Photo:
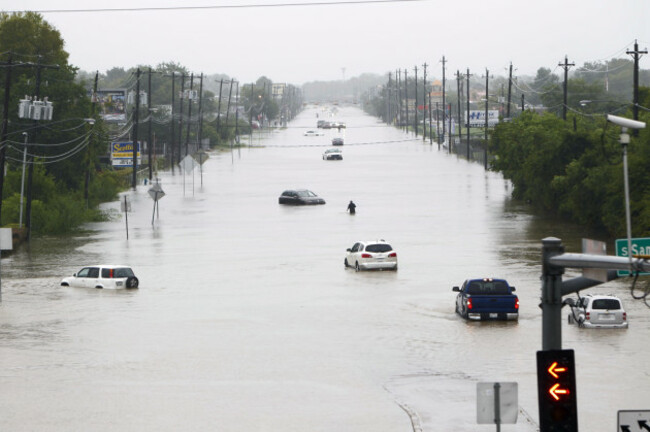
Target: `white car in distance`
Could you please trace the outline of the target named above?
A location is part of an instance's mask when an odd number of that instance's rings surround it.
[[[353,267],[356,271],[365,270],[391,270],[396,271],[398,267],[397,254],[393,249],[391,245],[381,238],[380,240],[371,241],[360,241],[355,243],[352,247],[347,249],[347,254],[344,261],[345,267]]]
[[[81,287],[104,289],[138,288],[140,282],[130,267],[121,265],[96,265],[82,268],[79,272],[75,273],[70,277],[63,278],[60,286]]]

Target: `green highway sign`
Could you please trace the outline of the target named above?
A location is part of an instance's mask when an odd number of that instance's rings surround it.
[[[632,250],[632,255],[650,255],[650,238],[631,238]],[[628,242],[627,238],[623,239],[617,239],[615,243],[616,249],[616,256],[625,257],[629,257],[628,250]],[[618,276],[629,276],[631,272],[624,270],[620,270],[617,272]],[[638,275],[650,275],[650,273],[646,272],[642,272]]]

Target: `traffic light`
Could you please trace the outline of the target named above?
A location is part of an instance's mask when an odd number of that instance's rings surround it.
[[[539,407],[540,432],[578,432],[577,406],[577,396],[575,378],[574,350],[547,350],[537,352],[538,401]]]

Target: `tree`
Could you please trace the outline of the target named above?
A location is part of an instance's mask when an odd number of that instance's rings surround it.
[[[85,119],[91,116],[91,103],[84,85],[74,81],[77,69],[68,63],[68,53],[63,49],[64,43],[59,32],[52,27],[37,13],[27,12],[12,14],[0,13],[0,45],[5,50],[1,58],[4,63],[10,58],[13,64],[21,64],[12,68],[11,81],[7,83],[5,74],[1,75],[0,96],[4,99],[5,84],[10,84],[7,137],[10,142],[24,143],[23,132],[26,132],[29,144],[28,153],[35,155],[34,164],[29,165],[30,175],[26,187],[31,190],[35,205],[32,220],[42,220],[47,217],[38,213],[42,211],[49,212],[65,194],[73,199],[79,199],[85,177],[85,171],[79,168],[89,156],[94,158],[107,144],[101,139],[102,133],[101,121],[89,130]],[[47,97],[54,103],[53,119],[38,121],[18,118],[17,108],[18,100],[27,95],[36,95],[36,83],[40,83],[40,98]],[[13,145],[7,147],[7,179],[13,172],[22,171],[22,146]],[[19,185],[7,181],[7,187],[2,187],[3,205],[6,199],[12,199]],[[2,223],[17,221],[2,214]],[[52,213],[47,216],[57,217]],[[37,230],[43,229],[43,224]]]

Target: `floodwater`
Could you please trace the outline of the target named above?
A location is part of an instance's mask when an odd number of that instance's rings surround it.
[[[481,382],[518,382],[518,424],[501,426],[503,431],[534,431],[538,420],[535,352],[541,348],[540,278],[542,237],[561,237],[569,252],[578,252],[583,229],[533,216],[526,207],[510,202],[511,187],[503,178],[396,129],[387,127],[353,107],[341,107],[335,119],[346,122],[344,161],[323,161],[321,155],[338,131],[329,129],[324,136],[306,137],[302,134],[328,115],[318,107],[306,109],[287,129],[253,137],[255,147],[212,154],[200,171],[185,175],[163,172],[158,175],[165,194],[152,226],[153,204],[144,185],[125,194],[131,205],[127,226],[118,201],[106,206],[116,214],[114,221],[89,225],[89,232],[66,238],[39,238],[2,260],[2,301],[0,317],[0,430],[13,431],[478,431],[496,427],[476,424],[476,383]],[[619,294],[628,310],[629,330],[585,330],[563,323],[563,347],[576,350],[580,429],[592,431],[614,431],[618,409],[649,409],[650,309],[629,297],[629,281],[619,280],[588,291]],[[519,322],[466,323],[455,315],[453,287],[474,276],[504,277],[517,287],[521,305]],[[60,287],[60,279],[87,265],[100,263],[131,264],[140,280],[140,288],[128,292]],[[356,241],[378,238],[388,240],[398,252],[399,272],[356,272],[343,266],[345,249]],[[289,207],[278,205],[277,198],[285,188],[311,188],[328,201],[325,206]],[[358,205],[355,216],[345,213],[350,199]]]

